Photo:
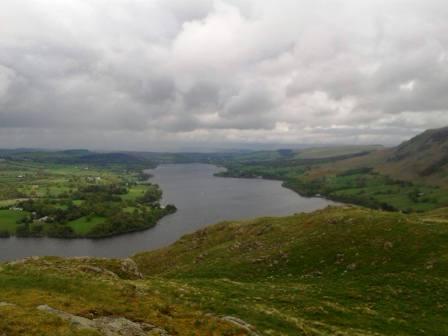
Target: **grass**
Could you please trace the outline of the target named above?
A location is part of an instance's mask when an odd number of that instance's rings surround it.
[[[318,194],[336,201],[361,205],[368,207],[410,212],[422,212],[448,206],[448,193],[446,189],[417,183],[399,181],[372,171],[370,168],[360,167],[353,169],[327,169],[323,167],[332,167],[331,163],[318,164],[309,166],[302,162],[269,162],[271,163],[237,164],[229,164],[227,171],[218,175],[224,176],[243,177],[259,177],[282,180],[285,186],[305,196],[314,196]],[[337,166],[337,162],[333,164]]]
[[[350,206],[329,208],[311,213],[279,218],[263,218],[245,221],[224,222],[183,237],[173,245],[159,250],[140,254],[132,257],[145,277],[141,279],[132,267],[124,266],[125,261],[117,259],[94,259],[36,258],[17,263],[0,265],[0,300],[17,305],[12,307],[0,307],[0,330],[10,335],[64,334],[69,326],[62,321],[36,312],[35,306],[43,304],[84,317],[114,316],[157,325],[176,335],[248,335],[242,329],[224,322],[220,316],[235,316],[255,326],[259,335],[447,335],[448,328],[448,208],[417,214],[391,213]]]
[[[17,203],[18,200],[16,199],[11,199],[7,200],[0,200],[0,208],[5,208],[13,206]]]
[[[120,260],[43,258],[12,265],[3,265],[0,274],[0,301],[11,303],[15,306],[0,307],[0,331],[10,336],[25,335],[102,335],[102,333],[81,331],[69,323],[51,315],[40,312],[35,308],[39,305],[45,304],[62,311],[91,319],[106,316],[126,318],[135,322],[152,324],[163,328],[172,335],[205,335],[216,336],[227,335],[242,336],[248,333],[214,316],[210,316],[199,309],[174,302],[173,297],[167,297],[149,288],[143,280],[135,281],[135,274],[130,271],[123,271],[125,263]]]
[[[0,209],[6,209],[19,201],[31,200],[30,204],[26,205],[29,212],[35,212],[35,218],[27,218],[28,222],[39,224],[39,227],[31,225],[29,231],[25,225],[20,232],[22,237],[33,235],[71,238],[87,236],[95,227],[94,237],[115,235],[123,233],[146,229],[154,225],[160,217],[169,212],[169,209],[156,212],[157,204],[145,204],[145,206],[138,206],[138,201],[151,187],[150,183],[140,184],[142,177],[139,171],[124,165],[108,165],[92,166],[72,164],[59,164],[47,162],[1,160],[0,165]],[[17,234],[16,217],[5,215],[0,224],[0,231],[3,227],[11,234]],[[116,185],[117,194],[109,195],[100,191]],[[132,211],[137,207],[143,210],[154,210],[154,217],[145,216],[144,211],[136,212]],[[40,153],[36,152],[31,156],[51,158],[56,153]],[[37,219],[47,217],[48,224],[43,224],[43,231]],[[92,186],[96,186],[97,192],[87,192]],[[78,208],[71,210],[70,201]],[[70,223],[67,219],[74,219]],[[93,217],[90,221],[87,216]],[[57,154],[64,156],[68,154]],[[106,225],[97,226],[102,223]],[[57,226],[52,224],[61,224]]]
[[[129,192],[126,194],[121,196],[123,200],[130,200],[134,201],[139,197],[143,196],[146,190],[147,190],[147,186],[143,185],[139,185],[129,188]]]
[[[125,207],[127,208],[123,208],[123,211],[127,213],[135,213],[133,212],[139,208],[137,207]]]
[[[296,158],[303,159],[318,159],[349,155],[358,153],[369,152],[380,149],[383,146],[369,145],[364,146],[344,146],[322,147],[308,148],[301,150],[296,154]]]
[[[15,233],[15,229],[17,224],[16,222],[22,218],[25,217],[26,213],[18,211],[8,210],[0,210],[0,230],[3,231],[7,231],[12,234],[13,233]]]
[[[142,270],[147,272],[148,281],[160,291],[178,298],[179,302],[188,302],[218,314],[229,314],[238,316],[258,327],[262,334],[287,335],[416,335],[420,334],[443,335],[448,332],[448,307],[445,303],[448,297],[448,230],[446,212],[411,215],[383,212],[353,207],[327,209],[313,213],[281,218],[264,218],[252,221],[223,223],[185,237],[172,246],[158,251],[137,255],[135,259]]]
[[[85,201],[83,200],[74,200],[73,203],[74,205],[78,206],[82,205]]]
[[[376,174],[353,174],[355,175],[343,176],[339,175],[326,177],[322,187],[322,193],[332,198],[337,199],[358,200],[369,199],[379,204],[387,204],[396,209],[404,211],[426,211],[441,207],[448,206],[448,193],[444,190],[439,188],[421,185],[411,184],[403,184],[395,182],[384,176]]]
[[[80,235],[84,235],[88,233],[97,225],[102,223],[106,220],[104,219],[106,218],[97,216],[90,218],[85,216],[78,219],[71,221],[67,224],[69,226],[73,229],[76,234]]]

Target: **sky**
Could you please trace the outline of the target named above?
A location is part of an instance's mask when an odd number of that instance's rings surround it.
[[[272,144],[280,146],[300,144],[375,144],[394,145],[424,130],[448,125],[448,2],[443,0],[79,0],[1,0],[0,5],[0,148],[35,147],[146,150],[167,150],[232,148]]]

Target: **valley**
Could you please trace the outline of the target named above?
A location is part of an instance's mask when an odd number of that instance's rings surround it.
[[[4,231],[13,232],[35,208],[25,208],[30,200],[41,200],[50,209],[59,208],[59,214],[87,203],[110,204],[120,212],[153,211],[166,208],[161,201],[162,192],[184,194],[195,214],[193,186],[201,183],[193,179],[196,171],[211,164],[227,168],[214,170],[207,178],[220,183],[201,191],[210,206],[226,184],[234,191],[238,184],[243,192],[252,182],[280,183],[302,195],[325,197],[345,203],[318,208],[286,213],[279,217],[265,215],[257,219],[231,219],[187,232],[174,243],[122,258],[74,257],[70,258],[37,256],[0,263],[0,329],[8,335],[136,335],[376,335],[443,335],[448,333],[448,263],[448,193],[444,182],[446,166],[442,157],[425,152],[445,151],[445,129],[429,131],[395,148],[337,148],[332,155],[330,147],[304,151],[282,150],[257,152],[196,154],[146,153],[95,154],[20,153],[4,155],[1,167],[3,206],[1,221]],[[80,235],[92,235],[88,225],[101,228],[101,217],[93,215],[88,222],[81,216],[69,222],[57,224],[76,228]],[[142,166],[163,168],[166,180],[163,188],[141,176]],[[263,203],[275,199],[274,184],[267,184],[263,193],[267,198],[257,199],[253,193],[254,208],[271,209]],[[154,228],[155,232],[171,231],[175,215],[166,217]],[[179,223],[188,218],[179,197]],[[188,175],[172,174],[179,168]],[[220,208],[220,198],[212,208]],[[13,207],[25,207],[17,212]]]

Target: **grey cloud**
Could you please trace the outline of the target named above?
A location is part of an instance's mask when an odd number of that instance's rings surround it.
[[[184,93],[183,97],[185,102],[185,106],[189,109],[201,110],[209,108],[209,109],[213,110],[218,108],[220,103],[220,97],[219,86],[215,83],[200,81],[194,85],[191,89]]]
[[[427,127],[438,127],[442,121],[448,123],[448,42],[446,16],[448,4],[443,0],[341,1],[286,0],[278,3],[249,0],[150,1],[122,0],[36,1],[0,2],[0,138],[5,147],[47,145],[52,142],[72,146],[94,144],[108,147],[127,146],[142,149],[156,149],[168,144],[173,149],[177,144],[209,142],[213,134],[219,134],[217,142],[269,141],[283,143],[310,142],[313,137],[318,142],[397,142]]]

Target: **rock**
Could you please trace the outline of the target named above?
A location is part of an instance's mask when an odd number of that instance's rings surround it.
[[[386,241],[383,246],[383,247],[385,250],[389,250],[389,249],[393,248],[393,243],[389,241]]]
[[[251,325],[244,321],[238,318],[231,316],[224,316],[226,317],[222,317],[221,319],[230,323],[248,332],[250,336],[260,336],[255,330],[255,328]]]
[[[140,323],[134,322],[123,317],[102,317],[94,319],[93,320],[58,310],[46,305],[40,305],[36,309],[54,315],[66,321],[70,322],[71,325],[79,329],[97,331],[106,336],[145,336],[150,335],[169,336],[169,334],[163,329],[147,323]]]
[[[88,273],[93,273],[105,275],[109,276],[115,279],[118,279],[119,277],[118,275],[111,271],[100,268],[100,267],[88,265],[82,265],[78,266],[78,268],[80,271]]]
[[[5,302],[0,302],[0,307],[13,307],[17,305],[11,303]]]
[[[141,272],[139,270],[137,265],[134,260],[130,259],[131,258],[126,258],[121,261],[121,270],[124,272],[129,273],[138,278],[143,278],[143,276]]]
[[[93,320],[95,327],[101,331],[104,335],[111,336],[119,335],[128,336],[146,336],[147,332],[144,330],[140,324],[133,322],[125,318],[121,317],[113,318],[115,317],[102,317],[97,319]]]
[[[90,320],[86,318],[74,315],[61,311],[55,309],[47,305],[41,305],[36,308],[39,310],[57,316],[62,319],[66,321],[70,322],[70,324],[79,329],[83,329],[94,330],[94,323]]]

